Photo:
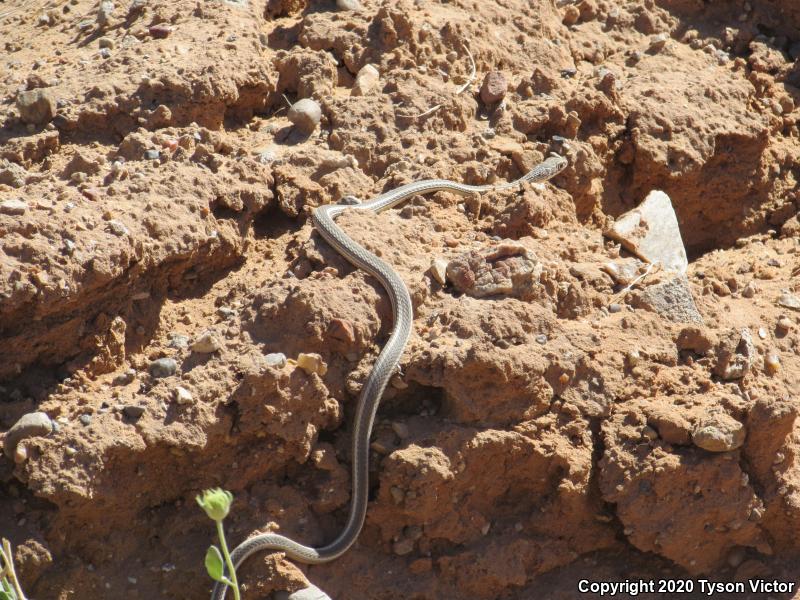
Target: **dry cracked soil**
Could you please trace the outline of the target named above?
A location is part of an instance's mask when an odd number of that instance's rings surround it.
[[[379,409],[371,446],[369,510],[356,546],[334,563],[307,568],[275,555],[253,557],[241,568],[245,599],[280,598],[312,581],[337,600],[568,599],[579,597],[577,581],[646,578],[800,581],[800,216],[800,5],[794,0],[338,0],[124,0],[0,0],[0,441],[0,535],[11,539],[23,588],[36,599],[207,599],[211,586],[201,564],[214,527],[193,501],[200,490],[220,485],[236,495],[226,526],[231,543],[270,529],[319,546],[342,528],[349,507],[352,419],[359,392],[392,326],[392,305],[378,282],[343,259],[312,230],[311,210],[351,195],[364,199],[420,179],[439,177],[476,185],[515,180],[553,151],[568,158],[568,167],[547,183],[465,198],[440,191],[376,216],[351,210],[338,220],[354,239],[392,264],[410,289],[414,307],[413,333]],[[681,289],[695,299],[694,319],[661,310],[675,299],[665,271],[645,270],[603,232],[655,189],[671,197],[689,262]],[[322,119],[310,133],[289,121],[288,105],[302,99],[318,102]],[[318,354],[328,370],[297,365],[302,354]],[[44,413],[23,432],[11,428],[28,413]],[[654,592],[639,599],[701,597]],[[800,598],[763,592],[736,598]]]

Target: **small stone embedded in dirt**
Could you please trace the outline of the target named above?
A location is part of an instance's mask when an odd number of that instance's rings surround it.
[[[92,420],[92,415],[90,414],[84,414],[80,415],[79,420],[83,426],[88,426],[91,424]]]
[[[193,342],[190,348],[194,352],[202,354],[208,354],[216,352],[222,348],[222,344],[217,337],[212,331],[205,331]]]
[[[740,330],[731,330],[721,338],[716,351],[716,364],[713,371],[723,379],[728,380],[740,379],[749,373],[757,356],[757,351],[753,342],[752,335],[747,327]]]
[[[499,71],[490,71],[485,76],[480,91],[480,97],[484,104],[489,106],[501,102],[504,98],[507,92],[508,82],[504,74]]]
[[[800,310],[800,297],[790,293],[785,292],[780,295],[777,302],[780,306],[794,310]]]
[[[442,286],[446,285],[446,275],[448,263],[444,258],[437,257],[432,260],[430,271],[433,278]]]
[[[531,250],[521,244],[507,242],[459,256],[448,264],[446,272],[447,276],[457,290],[477,298],[503,294],[519,296],[527,295],[538,283],[543,269]]]
[[[153,378],[162,378],[169,377],[175,374],[177,371],[178,366],[176,361],[171,358],[161,358],[152,362],[148,367],[148,371]]]
[[[754,281],[749,281],[745,287],[742,291],[742,296],[749,299],[754,297],[757,291],[757,286]]]
[[[345,11],[357,11],[361,10],[361,3],[357,0],[336,0],[336,6],[338,10]]]
[[[127,405],[123,407],[122,411],[125,416],[131,419],[138,419],[143,415],[145,411],[145,407],[140,405]]]
[[[107,37],[102,37],[98,40],[98,44],[100,48],[114,49],[115,43],[111,38]]]
[[[97,23],[100,28],[104,28],[108,26],[113,15],[114,7],[114,3],[110,0],[101,0],[98,11],[97,18]]]
[[[643,290],[634,293],[631,302],[632,306],[655,312],[667,320],[678,323],[692,323],[703,324],[703,319],[697,308],[686,276],[681,273],[663,282],[645,286]]]
[[[290,594],[286,600],[332,600],[323,590],[312,584],[309,584],[308,587],[298,590]]]
[[[122,222],[112,219],[107,222],[107,227],[109,231],[115,235],[122,237],[130,234],[129,230]]]
[[[277,369],[282,369],[287,363],[287,358],[284,353],[268,353],[264,358],[266,365]]]
[[[641,275],[644,269],[645,263],[635,258],[622,259],[604,264],[601,269],[612,277],[615,283],[622,285],[629,285]]]
[[[23,122],[37,126],[43,125],[50,122],[56,115],[57,107],[55,93],[49,89],[35,89],[33,90],[20,92],[17,97],[16,104]]]
[[[181,386],[177,386],[174,393],[175,401],[180,405],[185,405],[193,403],[193,397],[190,391],[185,388]]]
[[[780,356],[777,350],[773,349],[767,350],[764,360],[764,365],[765,371],[769,374],[776,374],[780,369],[780,362],[781,364]]]
[[[351,344],[355,342],[355,332],[353,326],[349,321],[337,318],[332,320],[328,328],[328,333],[331,337],[345,342]]]
[[[309,374],[315,373],[321,376],[325,375],[328,369],[327,365],[319,354],[315,353],[300,353],[296,361],[297,366]]]
[[[166,38],[173,32],[173,28],[164,24],[158,24],[153,26],[149,27],[148,31],[150,35],[154,38],[158,39],[162,39]]]
[[[414,548],[414,541],[409,539],[402,539],[397,541],[393,545],[393,550],[395,554],[399,556],[403,556],[408,554],[412,552]]]
[[[118,386],[122,386],[127,385],[134,381],[136,377],[136,371],[133,369],[129,369],[125,371],[125,372],[114,377],[112,381],[112,385]]]
[[[49,435],[53,430],[53,422],[46,413],[40,412],[32,412],[24,415],[8,430],[3,441],[5,455],[10,458],[13,457],[17,445],[21,440],[33,437],[40,437]]]
[[[183,350],[189,347],[189,337],[185,335],[181,334],[174,333],[169,335],[169,339],[168,346],[171,348]]]
[[[608,309],[609,313],[613,313],[612,314],[621,312],[623,310],[623,306],[621,304],[617,303],[613,303],[609,304]]]
[[[365,64],[359,71],[356,77],[355,83],[350,94],[356,96],[361,96],[366,95],[375,89],[379,82],[380,78],[378,69],[373,64]]]
[[[160,151],[155,149],[149,149],[145,151],[143,155],[145,160],[158,160],[160,157]]]
[[[298,101],[289,109],[287,118],[296,126],[298,130],[306,134],[312,133],[320,123],[322,113],[319,105],[316,101],[306,98]]]
[[[28,207],[27,203],[18,199],[7,199],[0,202],[0,214],[10,215],[11,216],[19,216],[24,215]]]
[[[792,329],[793,325],[791,320],[785,316],[781,316],[778,320],[776,324],[776,329],[779,333],[784,334]]]
[[[727,452],[739,448],[744,442],[746,435],[746,430],[743,424],[724,412],[718,412],[703,418],[696,426],[692,434],[692,441],[696,446],[712,452]]]
[[[661,33],[652,37],[649,44],[649,52],[660,52],[666,45],[670,38],[669,34],[665,33]]]

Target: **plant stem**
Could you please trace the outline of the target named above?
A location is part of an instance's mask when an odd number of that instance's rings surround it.
[[[2,539],[2,556],[4,564],[5,574],[12,585],[17,596],[17,600],[27,600],[22,590],[16,575],[12,559],[13,556],[10,543],[7,539]]]
[[[223,556],[227,566],[232,584],[235,600],[241,600],[241,599],[236,572],[230,556],[225,538],[222,521],[216,521],[217,531]]]

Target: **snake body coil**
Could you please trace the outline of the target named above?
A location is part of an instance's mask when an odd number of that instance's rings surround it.
[[[315,209],[312,218],[314,227],[327,242],[351,263],[375,277],[387,291],[393,307],[394,327],[362,390],[355,417],[352,447],[352,499],[347,523],[338,537],[326,546],[315,548],[303,545],[281,535],[270,533],[256,535],[246,540],[234,549],[231,556],[235,568],[255,552],[268,550],[284,552],[289,558],[308,564],[319,564],[334,560],[347,551],[357,538],[365,520],[368,498],[368,471],[369,441],[377,409],[383,392],[400,359],[410,334],[413,317],[411,300],[404,282],[390,266],[355,242],[336,225],[335,218],[347,209],[379,213],[415,195],[446,191],[466,196],[514,188],[527,181],[536,182],[548,180],[566,167],[566,158],[552,155],[521,178],[507,184],[474,186],[441,179],[424,180],[405,185],[380,195],[370,201],[357,205],[325,205]],[[212,600],[223,600],[228,586],[217,583],[212,594]]]

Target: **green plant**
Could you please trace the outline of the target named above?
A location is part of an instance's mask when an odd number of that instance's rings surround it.
[[[14,569],[11,545],[7,539],[3,538],[0,550],[0,600],[27,600],[21,588]]]
[[[205,556],[205,564],[207,572],[211,578],[232,588],[235,600],[241,599],[236,572],[230,556],[225,537],[222,522],[228,514],[233,500],[233,495],[229,492],[218,488],[206,490],[196,498],[199,505],[216,524],[221,550],[214,545],[209,547]],[[224,564],[227,568],[230,578],[224,575]]]

